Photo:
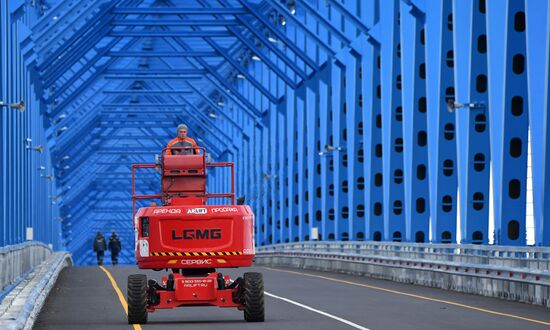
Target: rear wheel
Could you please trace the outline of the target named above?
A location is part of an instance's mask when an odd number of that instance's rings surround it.
[[[129,324],[143,324],[147,323],[148,316],[147,307],[147,279],[146,275],[140,274],[134,274],[128,276],[127,298],[128,300],[128,320]]]
[[[264,322],[264,292],[263,275],[260,273],[251,272],[244,274],[244,280],[243,301],[245,306],[244,311],[244,319],[248,322]]]

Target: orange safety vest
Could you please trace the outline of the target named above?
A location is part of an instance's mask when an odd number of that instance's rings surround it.
[[[172,151],[171,147],[197,147],[197,143],[191,138],[187,137],[183,139],[177,137],[168,142],[168,143],[166,147],[166,155],[197,154],[199,152],[195,149],[175,149]]]

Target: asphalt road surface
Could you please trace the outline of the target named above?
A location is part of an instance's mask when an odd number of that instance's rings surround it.
[[[164,272],[142,271],[132,266],[105,266],[105,271],[97,267],[66,268],[60,275],[35,324],[34,329],[221,329],[225,330],[238,329],[316,329],[494,329],[550,329],[550,309],[543,307],[393,282],[362,277],[320,272],[259,267],[223,270],[233,278],[247,271],[258,271],[264,274],[266,317],[265,323],[248,323],[243,320],[243,312],[233,309],[225,309],[214,307],[194,307],[160,310],[149,314],[149,323],[139,326],[128,325],[125,311],[113,284],[107,275],[111,273],[115,284],[125,297],[127,276],[134,273],[142,273],[159,281]]]

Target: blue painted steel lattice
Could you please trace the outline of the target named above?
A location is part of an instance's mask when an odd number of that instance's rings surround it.
[[[123,262],[132,262],[133,231],[130,216],[130,164],[152,162],[182,121],[190,127],[190,135],[209,151],[212,161],[235,161],[238,195],[244,195],[256,214],[256,241],[258,245],[310,240],[379,240],[416,242],[550,245],[549,144],[550,1],[544,0],[491,1],[475,0],[364,0],[237,0],[166,2],[130,0],[37,1],[29,2],[14,0],[0,4],[0,35],[2,45],[0,68],[1,134],[0,247],[25,241],[28,228],[33,228],[34,238],[71,251],[77,264],[92,263],[91,241],[96,231],[117,231],[123,239]],[[153,193],[159,189],[159,174],[153,170],[138,174],[139,193]],[[228,172],[213,169],[208,182],[209,192],[229,190]],[[27,105],[23,113],[9,107],[22,99]]]

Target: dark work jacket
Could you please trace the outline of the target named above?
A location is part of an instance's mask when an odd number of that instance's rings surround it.
[[[93,248],[94,252],[98,252],[105,251],[107,247],[106,244],[105,238],[102,236],[96,236],[95,240],[94,241]]]
[[[108,248],[111,252],[112,253],[117,254],[120,252],[121,248],[121,243],[118,237],[119,236],[111,236],[110,239],[108,246]]]

